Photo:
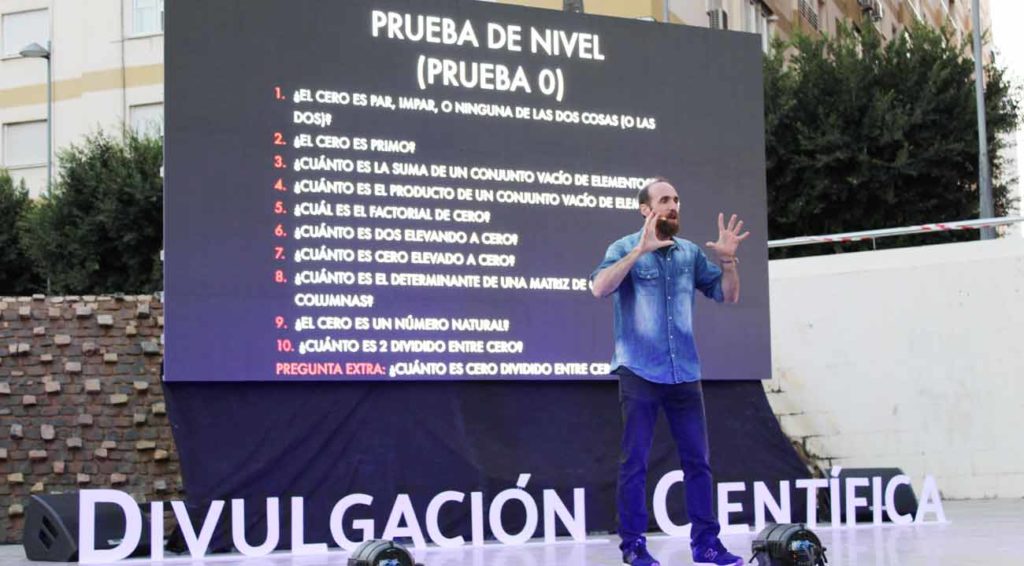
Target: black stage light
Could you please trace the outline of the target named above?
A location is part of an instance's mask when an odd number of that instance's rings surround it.
[[[753,556],[751,562],[756,557],[758,566],[823,566],[827,563],[826,550],[822,545],[819,538],[802,524],[769,524],[756,536],[752,543]]]
[[[353,552],[347,562],[348,566],[423,566],[423,565],[415,563],[410,553],[400,544],[387,540],[368,540],[359,545]]]

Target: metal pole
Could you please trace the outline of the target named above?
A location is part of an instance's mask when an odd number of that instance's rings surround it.
[[[52,47],[52,42],[48,41],[47,46],[48,53],[46,57],[47,67],[47,171],[46,194],[47,199],[51,198],[52,182],[52,159],[53,155],[52,148],[53,126],[52,73],[52,60],[53,56]],[[51,295],[51,278],[47,274],[46,281],[46,294]]]
[[[983,65],[983,57],[981,37],[980,0],[972,0],[972,20],[975,69],[976,97],[979,149],[979,182],[980,218],[994,218],[994,211],[989,158],[988,153],[984,90]],[[981,229],[981,240],[995,239],[995,228],[987,227]]]
[[[46,196],[50,198],[52,183],[52,107],[52,51],[51,42],[48,41],[47,49],[50,53],[46,56],[47,66],[47,173]]]
[[[670,23],[670,0],[664,0],[663,5],[663,23]]]

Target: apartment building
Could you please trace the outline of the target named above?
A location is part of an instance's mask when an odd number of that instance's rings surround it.
[[[163,0],[0,0],[0,166],[9,170],[15,179],[24,179],[34,197],[45,192],[47,159],[48,114],[50,118],[53,153],[91,133],[101,130],[117,132],[126,127],[163,131]],[[25,57],[19,53],[33,43],[48,51],[48,56]],[[51,104],[48,111],[48,72]]]
[[[17,180],[24,179],[34,197],[46,191],[48,143],[54,160],[58,150],[97,130],[118,132],[123,128],[163,132],[163,42],[165,0],[0,0],[0,167],[8,169]],[[717,28],[759,34],[766,52],[775,37],[786,38],[798,30],[808,33],[833,33],[840,21],[859,29],[872,25],[889,39],[916,20],[935,26],[947,24],[959,35],[971,33],[970,0],[498,0],[504,3],[558,10],[581,8],[587,13],[661,22],[667,17],[672,23]],[[982,2],[983,27],[988,21],[987,0]]]

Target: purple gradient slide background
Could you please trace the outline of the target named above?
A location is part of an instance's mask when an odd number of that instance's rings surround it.
[[[340,157],[670,178],[681,193],[682,236],[700,244],[717,236],[715,218],[719,211],[739,213],[753,235],[741,246],[743,294],[740,305],[718,305],[698,296],[695,327],[706,379],[767,379],[771,372],[761,54],[758,36],[475,2],[330,0],[206,2],[179,0],[168,14],[166,45],[165,283],[166,317],[165,379],[169,381],[281,381],[307,379],[273,374],[277,361],[395,362],[607,362],[611,355],[611,303],[584,292],[275,285],[274,201],[271,134],[280,130],[289,142],[299,132],[414,140],[418,151],[408,156],[284,148],[286,162],[298,155]],[[457,273],[586,278],[610,242],[641,227],[636,211],[464,202],[329,196],[333,202],[490,210],[489,225],[387,220],[381,227],[446,229],[518,233],[519,246],[508,248],[346,241],[316,241],[329,247],[514,253],[518,261],[513,269],[371,264],[286,264],[284,268],[387,272]],[[276,339],[330,336],[360,339],[383,337],[374,331],[283,333],[272,322],[280,315],[291,325],[298,316],[402,317],[407,315],[509,319],[510,333],[387,333],[385,338],[522,340],[523,354],[280,354],[275,347]],[[294,88],[327,89],[657,117],[654,132],[516,120],[323,105],[304,109],[332,111],[335,123],[326,129],[291,124],[293,104],[272,99],[275,84],[289,96]],[[598,34],[604,62],[376,38],[369,31],[373,8],[470,20],[483,42],[488,21]],[[562,69],[567,92],[562,103],[544,95],[437,87],[418,90],[415,64],[420,55],[522,66],[532,78],[542,67]],[[377,298],[373,309],[299,308],[292,301],[296,292],[371,293]],[[408,184],[520,189],[516,184],[406,177]],[[326,173],[332,179],[397,183],[402,178]],[[374,226],[370,219],[316,219],[339,225]],[[563,193],[581,188],[532,185],[523,190]],[[631,191],[594,188],[589,194],[636,197]],[[482,379],[568,379],[554,376],[489,376]],[[322,173],[286,171],[285,178],[319,178]],[[344,375],[312,379],[367,380],[367,375]],[[285,245],[292,251],[302,243],[288,238]],[[283,221],[293,226],[301,220],[289,215]],[[397,379],[456,379],[408,376]]]

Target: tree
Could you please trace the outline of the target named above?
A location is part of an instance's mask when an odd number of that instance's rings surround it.
[[[73,145],[59,154],[58,179],[51,196],[41,200],[24,222],[28,252],[45,276],[49,277],[52,291],[58,293],[152,292],[162,288],[162,267],[159,256],[162,245],[162,181],[160,174],[162,159],[162,142],[158,139],[141,137],[127,131],[123,137],[117,138],[101,133],[88,136],[81,145]]]
[[[765,64],[765,92],[769,233],[772,239],[903,226],[931,222],[969,219],[978,217],[978,153],[973,62],[965,45],[957,45],[947,32],[917,24],[886,44],[870,26],[862,35],[842,26],[835,37],[796,36],[788,45],[779,45]],[[1000,133],[1014,131],[1019,118],[1019,104],[1002,69],[989,63],[986,67],[986,103],[989,149],[994,180],[1001,180]],[[878,240],[879,247],[977,238],[977,233],[960,233],[925,239],[919,236]],[[993,184],[996,214],[1003,215],[1013,203],[1005,184]],[[821,246],[773,249],[773,258],[821,252]],[[858,248],[836,245],[834,251]]]
[[[21,231],[17,228],[26,214],[33,206],[23,180],[17,186],[7,171],[0,168],[0,295],[28,295],[42,290],[41,279],[34,266],[24,250]]]

